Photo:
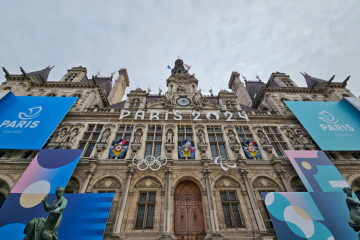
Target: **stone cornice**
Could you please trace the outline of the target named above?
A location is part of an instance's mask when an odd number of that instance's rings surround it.
[[[328,82],[324,82],[321,86],[317,88],[305,87],[268,87],[268,83],[266,86],[262,87],[260,91],[257,95],[252,106],[253,108],[257,108],[261,103],[266,93],[274,92],[289,93],[297,93],[318,94],[323,94],[330,88],[345,88],[344,84],[342,82],[338,83],[339,82],[327,84],[329,83]]]

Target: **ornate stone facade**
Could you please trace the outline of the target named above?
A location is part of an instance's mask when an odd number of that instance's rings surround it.
[[[266,191],[301,191],[305,189],[285,154],[283,149],[318,149],[317,145],[282,101],[286,100],[309,101],[338,101],[347,96],[354,96],[346,87],[346,81],[338,82],[320,80],[304,74],[308,87],[299,87],[285,74],[277,72],[272,74],[267,82],[245,80],[245,85],[241,82],[239,73],[233,72],[229,81],[229,90],[222,90],[216,95],[203,95],[198,87],[198,80],[184,68],[182,60],[178,59],[166,83],[168,88],[163,94],[151,94],[139,88],[129,92],[126,101],[122,99],[129,80],[126,69],[121,69],[115,84],[111,86],[112,77],[86,77],[86,67],[71,68],[59,82],[46,81],[51,68],[27,74],[22,68],[22,74],[12,75],[4,69],[6,81],[0,86],[0,90],[10,90],[17,96],[50,96],[79,97],[76,102],[45,145],[46,148],[84,148],[84,153],[66,188],[66,192],[114,192],[115,196],[103,239],[255,239],[275,239],[276,235],[267,213],[260,193]],[[35,155],[37,151],[17,150],[0,150],[0,205]],[[329,152],[328,155],[355,191],[360,191],[359,152]],[[133,156],[145,157],[149,155],[167,157],[167,164],[156,171],[149,170],[141,171],[132,163]],[[110,158],[108,150],[112,142],[123,138],[129,142],[129,150],[123,158]],[[261,159],[248,159],[244,153],[242,143],[248,139],[257,142],[261,151]],[[181,159],[177,150],[179,143],[187,138],[196,149],[194,158]],[[222,163],[237,166],[226,171],[213,160],[220,155]],[[189,229],[185,223],[190,223],[193,228]],[[189,206],[190,212],[183,206]]]

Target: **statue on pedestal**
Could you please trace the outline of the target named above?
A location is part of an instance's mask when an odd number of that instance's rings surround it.
[[[62,218],[62,214],[67,205],[67,199],[63,195],[65,188],[63,187],[58,187],[56,190],[56,195],[57,199],[50,205],[47,204],[47,194],[42,201],[43,202],[44,210],[47,212],[51,211],[49,215],[46,219],[44,218],[36,218],[30,221],[25,228],[24,232],[26,235],[23,240],[58,240],[57,233],[57,229],[59,228]]]
[[[350,187],[346,187],[342,190],[347,194],[346,203],[349,210],[350,215],[350,219],[348,222],[349,226],[356,232],[360,231],[360,214],[359,210],[360,202],[352,198],[352,191]],[[360,233],[358,236],[360,240]]]

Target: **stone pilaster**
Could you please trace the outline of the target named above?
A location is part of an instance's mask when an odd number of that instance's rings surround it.
[[[97,165],[98,161],[94,160],[92,160],[91,162],[90,160],[90,165],[88,169],[86,170],[85,171],[86,177],[84,182],[79,192],[80,193],[85,193],[87,189],[92,176],[93,176],[93,174]]]
[[[210,239],[217,240],[224,239],[223,234],[222,236],[219,232],[219,227],[218,223],[217,212],[214,202],[213,191],[212,191],[210,175],[211,172],[209,168],[204,168],[203,172],[205,179],[206,184],[207,194],[209,205],[210,214],[211,230],[211,236],[206,236],[205,239]]]
[[[275,171],[281,180],[287,192],[292,192],[294,191],[288,181],[286,180],[285,175],[286,172],[280,164],[281,160],[274,160],[273,162]]]
[[[250,199],[251,207],[253,211],[257,225],[261,234],[266,232],[266,227],[262,216],[260,210],[258,203],[258,202],[255,196],[252,188],[248,178],[248,173],[249,171],[245,168],[241,168],[240,171],[242,177],[244,181],[249,198]]]
[[[129,189],[133,173],[133,167],[128,167],[127,172],[126,170],[127,177],[123,192],[121,201],[119,201],[119,210],[118,210],[115,222],[113,231],[113,235],[114,237],[118,237],[120,239],[124,239],[124,234],[121,234],[121,228],[124,216],[127,199],[129,191]]]

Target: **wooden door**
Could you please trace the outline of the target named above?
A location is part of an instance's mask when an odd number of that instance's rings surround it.
[[[205,236],[204,222],[202,209],[201,194],[199,189],[193,182],[189,181],[185,181],[180,183],[176,189],[175,194],[175,234],[178,240],[203,240]]]

